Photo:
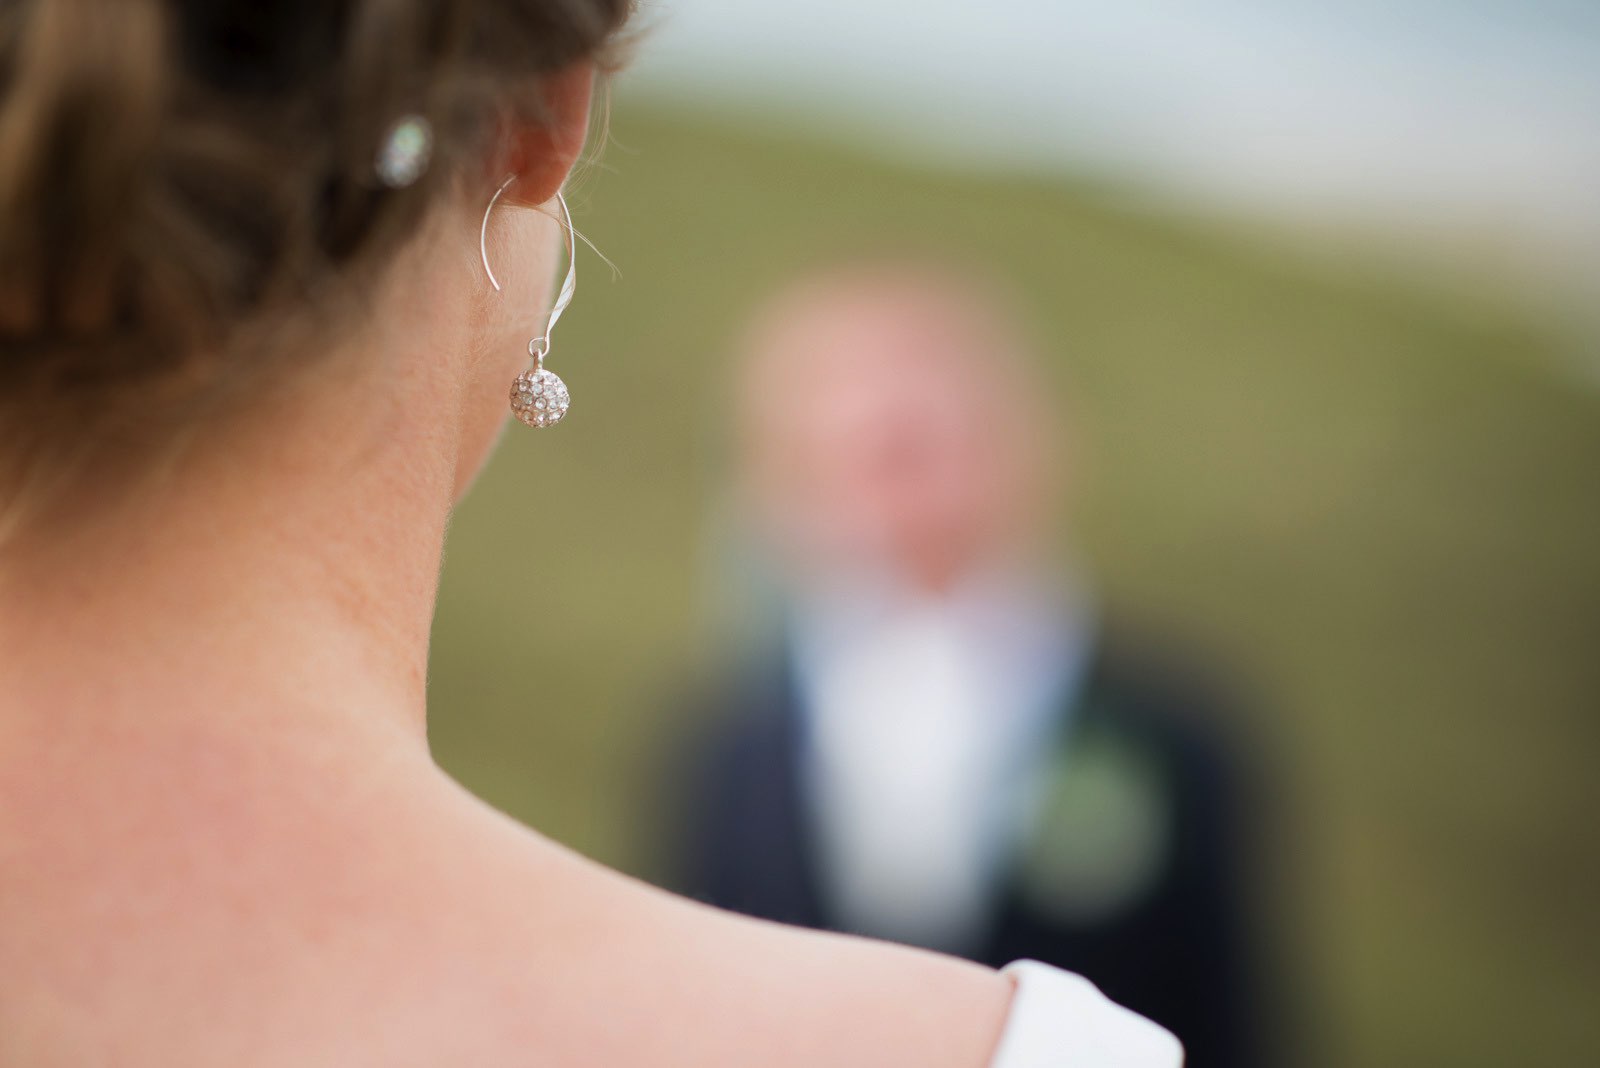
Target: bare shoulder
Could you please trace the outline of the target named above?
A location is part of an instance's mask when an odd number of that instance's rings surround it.
[[[529,886],[528,910],[563,918],[554,930],[525,925],[524,936],[536,943],[522,959],[530,979],[530,1019],[541,1038],[538,1063],[548,1065],[635,1064],[664,1067],[763,1064],[772,1068],[904,1064],[930,1068],[985,1068],[1000,1035],[1012,994],[1012,982],[989,969],[933,953],[845,936],[801,930],[734,915],[664,893],[544,843],[534,849],[545,868]]]
[[[680,900],[641,906],[643,912],[663,915],[662,926],[673,932],[665,954],[689,954],[707,997],[721,1010],[701,1017],[703,1021],[725,1021],[727,1026],[701,1063],[750,1063],[753,1052],[770,1047],[762,1062],[773,1066],[914,1064],[931,1068],[984,1068],[996,1044],[1011,997],[1011,982],[986,968],[924,951],[851,937],[796,929],[736,916]],[[749,1043],[754,1035],[764,1035],[758,1048]]]
[[[396,1066],[454,1064],[575,1068],[603,1065],[679,1068],[917,1065],[921,1068],[985,1068],[1009,1002],[1010,982],[984,969],[925,953],[750,921],[684,901],[582,859],[454,790],[442,793],[409,773],[334,798],[324,789],[233,774],[164,794],[149,782],[36,794],[40,825],[12,838],[22,852],[0,868],[0,999],[0,1064],[64,1063]]]

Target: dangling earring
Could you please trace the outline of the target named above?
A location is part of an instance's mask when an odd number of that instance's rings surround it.
[[[510,391],[510,406],[515,417],[527,426],[540,428],[552,426],[562,420],[570,407],[570,395],[566,386],[556,374],[544,369],[543,363],[550,350],[550,338],[556,323],[573,298],[575,291],[575,234],[570,213],[563,195],[558,190],[556,198],[561,214],[567,255],[566,272],[543,333],[528,342],[528,352],[533,361],[532,367],[517,376]],[[488,263],[486,236],[489,217],[499,198],[516,179],[514,174],[502,184],[491,199],[480,227],[480,251],[485,271],[496,291],[503,290]]]

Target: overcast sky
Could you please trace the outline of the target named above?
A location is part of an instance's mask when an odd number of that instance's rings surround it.
[[[655,26],[623,87],[745,112],[773,106],[804,114],[890,151],[987,166],[1092,167],[1153,188],[1246,210],[1450,223],[1507,233],[1600,263],[1600,0],[1103,0],[806,0],[647,0],[645,21]]]

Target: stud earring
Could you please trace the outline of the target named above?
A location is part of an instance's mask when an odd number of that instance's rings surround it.
[[[433,128],[426,118],[417,114],[406,114],[391,126],[378,153],[375,164],[376,174],[384,186],[398,190],[414,184],[425,172],[430,162],[433,148]]]
[[[560,377],[544,368],[543,363],[550,350],[550,338],[557,321],[571,302],[575,292],[575,234],[569,209],[563,195],[558,190],[556,197],[563,227],[567,258],[566,272],[542,334],[531,339],[528,344],[528,352],[533,362],[531,368],[518,375],[510,389],[510,406],[515,417],[526,426],[538,428],[553,426],[564,418],[570,406],[570,393]],[[495,290],[503,291],[489,264],[486,240],[489,217],[502,194],[517,179],[514,175],[507,178],[491,198],[480,229],[480,251],[484,269]]]

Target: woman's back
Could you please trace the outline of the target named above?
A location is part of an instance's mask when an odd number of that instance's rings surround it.
[[[577,857],[481,805],[393,734],[287,734],[242,746],[239,736],[174,717],[114,722],[110,736],[69,728],[85,710],[56,708],[46,717],[13,716],[0,770],[0,840],[8,843],[0,886],[0,1063],[157,1065],[418,1064],[884,1065],[1019,1068],[1061,1064],[1169,1068],[1182,1060],[1170,1036],[1107,1002],[1084,981],[1036,964],[1017,967],[1018,995],[1005,977],[934,954],[735,917],[663,894]]]
[[[314,755],[276,744],[245,754],[216,734],[148,724],[122,739],[148,759],[132,770],[122,761],[98,763],[79,738],[29,739],[27,765],[1,764],[0,840],[8,844],[0,890],[0,1064],[258,1064],[921,1064],[971,1068],[985,1063],[1010,997],[1009,983],[990,972],[924,953],[749,921],[680,901],[595,866],[490,811],[403,749],[323,741]]]

